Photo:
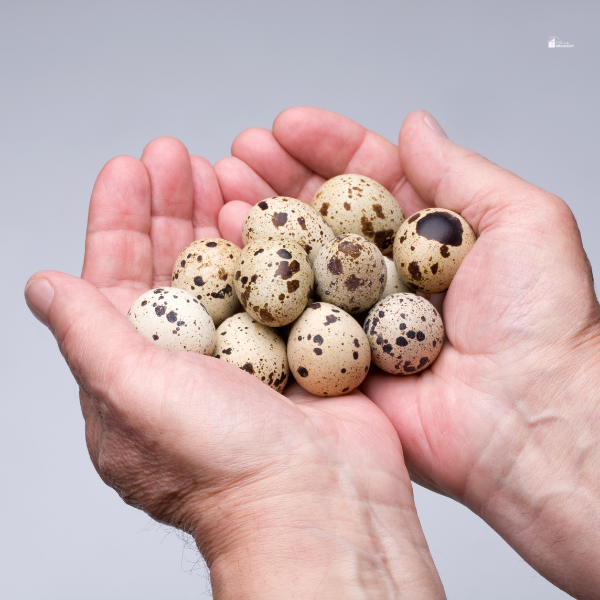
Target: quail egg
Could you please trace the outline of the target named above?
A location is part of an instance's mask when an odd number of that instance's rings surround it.
[[[363,326],[369,340],[373,362],[387,373],[406,375],[415,374],[430,366],[440,353],[444,339],[444,328],[440,314],[428,300],[411,293],[391,294],[372,307]]]
[[[316,293],[319,298],[342,308],[349,313],[358,313],[367,309],[379,299],[385,287],[387,279],[387,272],[383,257],[376,245],[363,237],[355,234],[347,234],[336,237],[321,248],[314,262]]]
[[[308,303],[309,295],[312,291],[314,281],[313,272],[306,252],[302,246],[293,240],[280,238],[263,238],[250,243],[242,250],[237,264],[234,282],[236,292],[242,305],[251,316],[262,324],[274,327],[280,327],[292,322],[300,315]]]
[[[133,304],[128,313],[128,317],[138,332],[158,346],[171,350],[180,350],[205,354],[211,354],[215,344],[215,329],[213,321],[205,307],[189,292],[173,287],[165,287],[150,290],[139,297]]]
[[[288,380],[289,370],[285,343],[272,328],[263,325],[254,319],[247,313],[243,312],[232,316],[225,320],[218,328],[216,332],[216,344],[212,356],[237,366],[280,393],[283,391]]]
[[[297,241],[306,251],[312,264],[321,246],[334,237],[333,232],[313,207],[297,199],[286,197],[272,197],[264,200],[255,205],[249,212],[243,224],[242,235],[244,245],[257,239],[268,237],[281,237]]]
[[[371,361],[371,353],[367,337],[361,327],[352,316],[332,304],[322,302],[311,304],[295,322],[289,336],[287,348],[290,369],[298,383],[308,391],[318,396],[334,396],[346,394],[355,389],[366,377]]]
[[[415,213],[403,223],[396,236],[393,249],[395,262],[401,278],[411,290],[427,293],[437,293],[445,291],[449,286],[461,263],[476,241],[476,236],[467,222],[458,214],[446,209],[436,208],[428,208]]]
[[[320,214],[336,235],[351,233],[357,234],[367,238],[374,242],[384,255],[391,253],[395,234],[404,219],[402,209],[390,192],[373,179],[358,174],[345,174],[333,178],[325,182],[317,191],[312,202],[313,208]]]
[[[220,238],[206,238],[195,241],[184,249],[177,258],[172,275],[172,285],[177,288],[186,290],[193,294],[205,307],[213,319],[216,327],[229,316],[242,309],[233,288],[233,278],[235,271],[235,266],[241,251],[237,245]]]

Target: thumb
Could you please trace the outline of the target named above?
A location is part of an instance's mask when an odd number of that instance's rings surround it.
[[[426,204],[449,209],[462,215],[478,235],[487,237],[486,247],[497,256],[503,253],[521,254],[521,264],[535,271],[544,270],[555,278],[559,275],[566,285],[581,287],[584,281],[588,292],[594,293],[590,267],[582,245],[580,233],[573,215],[566,203],[556,196],[526,181],[486,159],[475,152],[451,142],[432,116],[424,111],[414,111],[405,119],[399,135],[399,161],[408,181]]]
[[[572,219],[569,209],[559,198],[523,180],[516,175],[500,167],[473,151],[453,143],[446,135],[435,119],[425,111],[414,111],[405,119],[399,135],[399,157],[401,165],[409,181],[420,197],[428,203],[462,214],[479,235],[488,227],[507,219],[512,214],[523,212],[532,214],[535,209],[562,211]]]
[[[25,299],[32,313],[51,330],[77,382],[93,400],[105,399],[111,396],[111,392],[122,383],[128,368],[133,368],[141,353],[150,343],[137,333],[129,322],[95,286],[79,278],[53,271],[42,271],[31,277],[25,288]]]

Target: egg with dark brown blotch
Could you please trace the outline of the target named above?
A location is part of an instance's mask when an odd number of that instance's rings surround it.
[[[287,347],[288,360],[290,369],[298,383],[309,392],[318,396],[335,396],[349,393],[361,384],[368,372],[371,360],[371,352],[367,336],[354,318],[340,308],[328,303],[322,302],[309,305],[295,322],[290,332]]]
[[[172,274],[172,285],[189,292],[203,304],[213,319],[216,327],[228,317],[239,311],[241,307],[233,286],[235,267],[240,254],[241,250],[236,244],[219,238],[205,238],[194,241],[180,253],[175,263]]]
[[[401,207],[389,191],[373,179],[358,174],[343,174],[326,181],[317,191],[312,201],[312,206],[323,218],[336,235],[351,233],[360,235],[370,240],[385,254],[391,253],[395,235],[404,218]]]
[[[179,350],[204,354],[211,354],[215,344],[215,328],[212,318],[204,306],[189,292],[172,287],[164,287],[150,290],[141,295],[132,305],[127,316],[138,332],[155,345],[170,350]]]
[[[410,289],[425,293],[438,293],[447,290],[463,260],[475,243],[476,237],[472,229],[462,216],[447,209],[437,208],[428,208],[415,213],[405,221],[398,231],[393,246],[394,258],[400,277]]]
[[[440,353],[444,339],[444,328],[441,316],[432,304],[426,299],[411,293],[392,294],[372,307],[363,326],[370,344],[372,360],[381,369],[392,374],[411,375],[419,372],[430,366]]]
[[[232,316],[225,320],[218,328],[216,332],[216,344],[212,356],[235,365],[258,379],[281,394],[288,381],[289,371],[285,341],[271,328],[263,325],[254,319],[247,313],[243,312]]]
[[[293,240],[281,238],[263,238],[250,243],[244,247],[239,257],[234,278],[235,291],[244,309],[256,320],[271,327],[281,327],[295,320],[306,307],[314,282],[313,272],[306,252],[302,246]]]
[[[245,245],[255,240],[267,237],[281,237],[296,241],[304,248],[312,263],[321,246],[334,237],[334,233],[312,206],[294,198],[286,197],[272,197],[257,203],[249,212],[244,221],[242,229],[242,238]]]
[[[315,288],[316,293],[321,300],[332,303],[350,313],[359,313],[369,308],[380,298],[387,282],[387,271],[383,256],[375,244],[357,234],[347,234],[336,237],[321,248],[314,262]]]

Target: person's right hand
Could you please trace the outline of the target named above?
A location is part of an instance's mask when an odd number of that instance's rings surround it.
[[[406,378],[379,373],[370,374],[361,389],[384,411],[398,431],[413,480],[463,502],[496,529],[534,568],[563,589],[582,598],[597,598],[600,585],[600,312],[589,265],[573,215],[564,202],[468,150],[453,144],[427,112],[412,112],[402,126],[398,147],[340,115],[307,107],[286,110],[275,121],[272,132],[253,128],[239,135],[232,146],[232,155],[215,166],[226,203],[221,220],[247,210],[238,200],[251,204],[271,195],[289,195],[308,202],[325,179],[344,173],[357,173],[375,178],[392,192],[408,215],[429,206],[446,207],[463,215],[479,237],[460,268],[445,298],[443,314],[448,338],[437,361],[424,373]]]

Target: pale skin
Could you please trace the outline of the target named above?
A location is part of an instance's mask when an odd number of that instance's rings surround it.
[[[448,140],[430,115],[417,110],[402,125],[398,147],[342,116],[316,109],[296,108],[281,113],[271,130],[249,129],[235,139],[231,156],[212,167],[170,137],[149,143],[140,159],[116,157],[101,171],[92,196],[82,280],[47,270],[32,276],[25,294],[30,308],[52,331],[79,384],[90,457],[99,473],[124,499],[162,521],[191,532],[209,565],[215,598],[441,598],[445,597],[416,514],[409,478],[460,501],[488,522],[540,573],[576,598],[595,598],[600,587],[600,439],[598,426],[600,371],[600,310],[575,220],[564,202]],[[373,371],[358,392],[335,399],[316,399],[294,385],[282,397],[242,371],[212,358],[162,350],[141,339],[124,316],[134,299],[149,288],[169,284],[173,262],[183,247],[199,237],[220,236],[239,243],[241,223],[250,205],[272,195],[286,195],[309,201],[324,179],[347,171],[372,177],[391,190],[407,215],[431,205],[460,212],[479,235],[442,304],[448,338],[436,363],[420,375],[402,378]]]

